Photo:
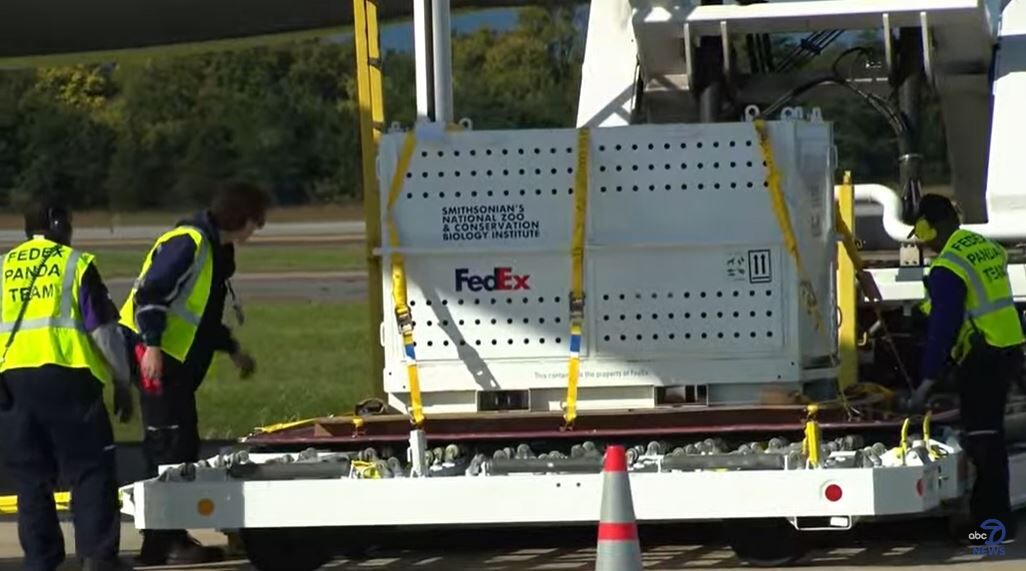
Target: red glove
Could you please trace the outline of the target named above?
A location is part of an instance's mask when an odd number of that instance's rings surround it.
[[[148,377],[142,370],[141,362],[146,349],[146,345],[140,343],[135,346],[135,356],[139,371],[142,391],[150,395],[160,395],[162,392],[162,384],[160,379]]]

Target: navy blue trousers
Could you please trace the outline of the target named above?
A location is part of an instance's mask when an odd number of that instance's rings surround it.
[[[959,369],[956,376],[960,397],[962,426],[966,433],[965,449],[976,470],[976,479],[971,491],[970,509],[974,527],[981,531],[980,524],[989,519],[997,519],[1006,527],[1006,538],[1016,537],[1016,521],[1010,505],[1009,459],[1006,444],[1004,418],[1008,392],[1012,383],[1017,381],[1022,373],[1023,359],[1021,348],[997,349],[984,345],[973,349]]]
[[[54,571],[66,557],[63,534],[59,525],[53,495],[56,488],[63,483],[70,491],[76,550],[79,557],[111,560],[118,555],[120,540],[120,513],[115,466],[115,452],[112,428],[102,396],[102,385],[88,373],[50,366],[40,368],[8,371],[4,376],[14,403],[11,409],[0,413],[0,431],[4,460],[17,484],[19,540],[25,555],[23,568],[27,571]]]

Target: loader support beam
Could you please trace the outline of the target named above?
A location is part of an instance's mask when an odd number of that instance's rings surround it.
[[[899,103],[901,112],[904,116],[910,128],[910,148],[903,150],[907,152],[917,152],[919,148],[921,117],[922,86],[925,73],[923,61],[922,35],[924,31],[919,28],[903,28],[900,32],[898,44],[898,61],[895,80],[899,90]]]
[[[449,124],[454,122],[452,74],[450,0],[432,0],[432,64],[434,87],[433,85],[435,122]]]
[[[900,112],[908,129],[907,137],[899,139],[899,172],[901,189],[907,198],[905,202],[906,210],[917,206],[920,193],[922,155],[920,153],[920,136],[922,117],[922,88],[925,75],[922,39],[924,31],[919,28],[901,28],[897,48],[897,63],[892,83],[898,90]],[[911,217],[912,213],[907,211],[902,213],[906,217]]]
[[[722,39],[715,36],[705,36],[701,38],[696,56],[698,63],[695,70],[696,75],[695,79],[699,101],[699,121],[705,123],[719,122],[725,92],[724,57]],[[703,0],[701,5],[721,5],[723,0]]]
[[[839,350],[841,363],[839,373],[839,384],[842,391],[851,387],[857,382],[858,372],[858,352],[856,344],[857,332],[857,298],[855,279],[856,268],[853,259],[846,253],[844,243],[838,243],[838,253],[837,300],[840,311],[839,336]],[[838,208],[839,222],[848,228],[852,235],[855,235],[854,190],[850,171],[845,176],[843,184],[839,187],[838,200]]]
[[[417,120],[433,121],[435,116],[434,73],[433,65],[432,12],[432,0],[413,0],[413,19],[415,46]]]
[[[362,176],[365,222],[365,247],[369,284],[380,282],[382,272],[381,258],[374,253],[381,246],[379,185],[376,174],[377,147],[382,132],[384,121],[381,62],[376,0],[354,0],[354,36],[356,48],[356,60],[362,158]],[[379,326],[383,310],[383,296],[381,287],[368,287],[369,339],[376,340],[380,338]],[[381,388],[380,376],[384,368],[384,351],[380,343],[374,341],[370,346],[370,386]]]

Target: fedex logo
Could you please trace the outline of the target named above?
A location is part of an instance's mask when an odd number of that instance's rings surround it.
[[[464,287],[474,292],[487,291],[530,290],[528,282],[530,275],[515,275],[510,267],[495,267],[492,275],[482,276],[472,275],[468,268],[459,268],[455,270],[455,288],[457,292],[463,291]]]

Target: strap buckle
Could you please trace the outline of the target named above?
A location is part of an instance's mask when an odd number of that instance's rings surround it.
[[[396,308],[395,313],[397,325],[402,333],[407,333],[412,332],[413,327],[412,322],[412,315],[408,307],[404,305]]]
[[[583,293],[579,294],[570,293],[569,298],[569,307],[570,319],[579,321],[583,320],[584,312],[584,307],[585,297]]]

